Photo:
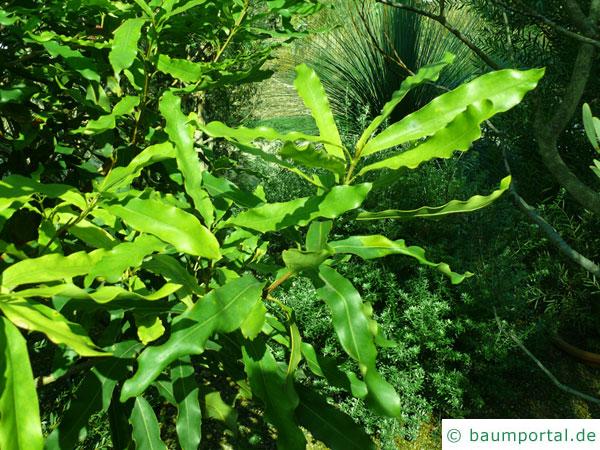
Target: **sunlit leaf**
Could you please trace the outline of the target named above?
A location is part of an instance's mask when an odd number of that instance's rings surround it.
[[[44,448],[38,403],[37,394],[27,350],[27,343],[18,330],[5,317],[0,317],[0,449],[5,450],[40,450]]]
[[[133,64],[138,52],[138,42],[141,37],[141,32],[142,28],[146,22],[147,19],[139,18],[125,20],[115,31],[112,46],[109,55],[109,60],[116,77],[125,69],[128,69]],[[143,9],[151,16],[151,11],[147,5],[143,0],[135,0],[136,3],[146,5]]]
[[[131,414],[130,421],[132,428],[132,435],[133,439],[136,444],[136,448],[140,450],[168,450],[161,438],[159,424],[155,414],[151,406],[146,399],[140,396],[135,399],[134,406]]]

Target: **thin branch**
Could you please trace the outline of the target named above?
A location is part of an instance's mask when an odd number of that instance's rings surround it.
[[[425,10],[404,3],[385,0],[377,0],[375,2],[388,6],[412,12],[435,21],[440,24],[463,43],[484,62],[490,67],[495,70],[499,70],[503,68],[497,63],[486,53],[475,44],[459,30],[449,23],[444,15],[435,14]]]
[[[527,7],[520,2],[521,6],[520,9],[515,8],[505,2],[500,0],[496,0],[495,3],[508,10],[520,15],[524,15],[533,19],[537,22],[548,26],[560,33],[566,36],[587,44],[589,44],[600,48],[600,41],[596,39],[572,31],[562,26],[550,19]],[[581,31],[590,31],[590,27],[586,26]]]
[[[600,404],[600,399],[581,392],[560,382],[552,372],[543,365],[539,359],[537,359],[533,353],[528,350],[520,339],[511,331],[507,331],[497,315],[496,308],[494,308],[494,314],[499,330],[511,339],[528,357],[532,359],[535,363],[553,383],[557,387],[567,393],[578,397],[586,401],[597,404]]]
[[[536,209],[528,204],[519,194],[513,182],[510,184],[509,191],[518,206],[546,235],[552,244],[556,246],[559,251],[588,272],[596,277],[600,277],[600,266],[581,254],[571,247],[549,223],[538,213]],[[502,149],[506,170],[512,177],[512,172],[505,149]]]
[[[72,376],[77,373],[90,368],[105,358],[93,358],[74,365],[69,367],[63,375],[56,377],[52,375],[40,376],[34,379],[35,386],[39,388],[43,386],[48,385],[59,380]]]

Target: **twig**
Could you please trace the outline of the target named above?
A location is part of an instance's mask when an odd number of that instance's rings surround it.
[[[34,379],[34,382],[37,388],[48,385],[61,379],[69,377],[88,368],[92,367],[100,361],[106,358],[92,358],[75,365],[71,366],[64,374],[58,377],[51,375],[44,376],[40,376]]]
[[[509,337],[527,356],[533,360],[536,364],[557,387],[567,393],[576,396],[585,400],[596,404],[600,404],[600,399],[581,392],[560,382],[554,375],[554,374],[543,365],[540,360],[535,357],[525,346],[521,340],[511,331],[507,331],[502,324],[497,314],[495,306],[494,309],[494,316],[500,331]]]
[[[449,23],[444,15],[436,14],[430,12],[404,3],[385,0],[376,0],[377,3],[412,12],[428,18],[437,22],[441,25],[462,42],[482,60],[490,67],[495,70],[499,70],[503,68],[497,63],[487,54],[474,43],[459,30]]]

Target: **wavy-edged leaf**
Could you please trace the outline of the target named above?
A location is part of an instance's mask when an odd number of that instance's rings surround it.
[[[502,70],[486,74],[478,78],[436,98],[419,110],[407,116],[398,122],[390,126],[366,143],[361,156],[366,156],[370,154],[408,142],[435,134],[439,130],[445,127],[451,122],[469,106],[475,106],[478,110],[483,102],[491,102],[491,107],[485,109],[485,115],[478,117],[481,121],[485,120],[498,113],[507,111],[518,104],[528,92],[535,88],[544,74],[544,69],[533,69],[528,71],[508,70]]]
[[[145,257],[155,252],[165,251],[168,246],[165,242],[151,235],[143,235],[138,236],[133,242],[122,242],[106,252],[98,262],[91,268],[85,279],[85,285],[89,287],[95,278],[103,278],[109,283],[115,283],[120,280],[125,270],[139,267],[142,263]]]
[[[2,274],[2,287],[11,290],[20,285],[32,283],[38,283],[68,279],[85,274],[104,256],[105,251],[101,249],[89,253],[83,252],[79,252],[66,256],[59,254],[52,254],[20,261],[7,268]]]
[[[118,286],[104,286],[100,287],[94,291],[83,289],[73,284],[68,283],[59,285],[40,287],[18,291],[17,295],[23,298],[36,297],[49,298],[55,296],[67,297],[72,299],[85,300],[91,300],[97,303],[102,304],[117,300],[131,300],[154,301],[163,299],[176,292],[181,288],[180,284],[167,283],[157,290],[153,292],[144,292],[130,291]]]
[[[311,223],[307,232],[306,239],[306,250],[310,252],[317,252],[322,250],[326,248],[327,244],[328,237],[333,225],[333,221],[316,221]]]
[[[324,218],[333,219],[348,211],[358,208],[363,203],[371,188],[370,182],[352,186],[336,186],[325,194],[318,196],[298,198],[288,202],[266,204],[243,212],[227,220],[222,226],[238,226],[263,232],[276,231],[292,226],[304,226],[318,218]]]
[[[147,20],[143,18],[126,19],[114,32],[114,36],[111,49],[109,55],[109,60],[116,77],[125,69],[128,69],[133,64],[138,52],[138,43],[141,37],[142,28]],[[142,0],[134,0],[139,4],[144,4],[148,10],[143,8],[150,17],[152,17],[152,12],[146,3]]]
[[[201,440],[201,431],[202,415],[199,400],[199,388],[195,378],[195,370],[188,356],[174,363],[171,368],[171,378],[173,389],[173,393],[178,412],[176,423],[176,430],[182,450],[197,450]]]
[[[486,100],[475,105],[469,105],[465,111],[459,114],[445,127],[441,129],[428,139],[414,148],[400,153],[362,168],[358,175],[362,175],[370,171],[384,169],[396,170],[405,167],[409,169],[414,169],[424,162],[437,158],[451,158],[455,151],[468,151],[472,143],[480,138],[482,134],[480,125],[493,107],[491,103]]]
[[[194,83],[202,80],[203,72],[207,69],[208,65],[204,63],[197,63],[184,59],[172,58],[163,54],[159,54],[157,61],[157,69],[162,72],[169,75],[178,80],[188,83]]]
[[[317,294],[329,307],[332,317],[332,322],[340,343],[347,354],[358,362],[362,374],[368,389],[367,400],[377,411],[387,416],[396,417],[400,416],[400,398],[391,385],[380,376],[376,368],[376,360],[377,352],[371,327],[371,319],[365,314],[364,305],[359,293],[349,281],[333,269],[325,265],[320,265],[318,275],[322,285],[317,287]]]
[[[206,341],[214,332],[231,332],[240,327],[244,320],[261,299],[263,283],[257,281],[254,277],[248,275],[234,280],[219,288],[212,291],[197,301],[192,308],[173,320],[171,335],[167,342],[159,346],[147,348],[138,358],[138,368],[133,377],[125,382],[121,395],[122,401],[141,394],[162,371],[166,367],[172,362],[184,356],[204,353]]]
[[[11,175],[0,181],[0,212],[10,207],[15,203],[25,203],[30,200],[34,194],[41,195],[51,198],[59,198],[67,203],[74,205],[81,209],[85,209],[87,205],[84,196],[71,186],[60,184],[44,184],[20,175]]]
[[[339,175],[343,175],[345,171],[345,161],[334,156],[317,147],[311,143],[300,145],[290,142],[285,142],[279,152],[282,157],[290,159],[296,163],[303,165],[310,168],[318,168],[325,169]]]
[[[416,259],[419,263],[435,268],[450,278],[452,284],[457,284],[463,281],[464,279],[473,275],[472,273],[459,274],[452,271],[447,263],[434,263],[426,259],[424,249],[417,246],[407,246],[404,240],[392,241],[386,237],[381,235],[372,235],[368,236],[354,236],[344,240],[328,242],[330,247],[335,253],[348,253],[356,255],[364,259],[373,259],[382,257],[393,254],[399,254],[409,256]]]
[[[224,178],[214,176],[207,171],[202,172],[203,185],[212,197],[222,197],[231,200],[238,205],[243,207],[250,208],[255,207],[263,203],[262,199],[247,191],[239,189],[235,184]]]
[[[182,13],[188,11],[188,10],[200,5],[204,4],[208,0],[190,0],[182,5],[175,8],[163,18],[166,20],[171,17]]]
[[[77,134],[92,135],[102,133],[106,131],[114,129],[116,126],[116,119],[126,115],[131,114],[140,103],[140,98],[136,96],[125,96],[115,105],[111,113],[106,115],[101,116],[97,119],[88,121],[85,126],[72,131],[73,134]]]
[[[193,140],[194,128],[188,124],[188,120],[181,110],[181,99],[172,92],[168,90],[161,98],[159,102],[159,109],[166,121],[166,125],[165,130],[169,136],[170,140],[175,144],[177,165],[183,175],[185,190],[192,199],[197,210],[202,216],[207,226],[211,226],[214,220],[214,208],[207,193],[202,187],[202,173],[204,170],[194,149]]]
[[[402,82],[400,88],[392,94],[392,97],[383,107],[380,115],[376,117],[364,131],[356,145],[357,151],[361,151],[368,140],[372,135],[391,114],[396,107],[406,96],[410,90],[428,81],[431,82],[437,81],[442,70],[454,61],[455,56],[447,52],[444,57],[443,61],[429,65],[420,68],[416,74],[408,77]]]
[[[313,69],[304,64],[296,66],[296,76],[294,85],[299,95],[303,100],[305,105],[309,108],[319,130],[320,134],[323,139],[332,144],[325,144],[325,149],[329,154],[342,160],[346,160],[341,139],[325,90],[319,78]]]
[[[304,141],[316,143],[330,143],[322,136],[316,136],[294,131],[286,133],[279,132],[272,128],[264,126],[249,128],[243,126],[235,128],[232,128],[219,121],[214,121],[207,124],[198,124],[199,128],[210,137],[217,138],[224,138],[232,142],[247,145],[262,139],[272,141],[293,142]]]
[[[134,157],[130,163],[124,167],[115,167],[110,172],[102,181],[99,188],[99,192],[109,191],[113,191],[121,187],[130,185],[133,180],[139,176],[143,168],[149,165],[168,159],[175,158],[175,149],[170,141],[150,146]]]
[[[125,378],[128,372],[127,366],[130,362],[129,358],[133,357],[136,352],[143,347],[139,342],[132,340],[127,340],[114,345],[107,349],[112,353],[113,357],[100,362],[85,375],[66,411],[62,416],[59,426],[53,430],[46,440],[46,450],[60,450],[76,448],[77,444],[86,438],[89,418],[94,414],[109,409],[113,392],[119,380]]]
[[[224,402],[219,391],[215,391],[209,393],[204,396],[204,404],[207,417],[223,422],[232,432],[237,433],[237,413],[235,409],[228,404]]]
[[[103,208],[123,220],[129,226],[135,230],[153,235],[172,245],[179,251],[192,255],[205,257],[211,259],[220,259],[219,243],[213,234],[205,227],[199,221],[196,217],[168,203],[155,199],[146,199],[134,198],[123,204],[111,204],[103,205]]]
[[[48,41],[41,44],[52,57],[60,56],[65,60],[66,64],[87,80],[99,82],[101,81],[98,68],[93,60],[82,55],[78,50],[74,50],[65,45],[62,45],[54,41]]]
[[[278,430],[277,444],[279,449],[294,450],[304,450],[306,446],[306,440],[294,417],[294,412],[299,402],[293,384],[280,369],[271,351],[262,338],[251,341],[245,341],[242,347],[244,367],[252,390],[252,395],[258,397],[264,404],[264,416]]]
[[[166,446],[160,437],[160,430],[158,421],[154,412],[151,406],[146,399],[140,396],[136,398],[130,418],[130,422],[132,426],[132,436],[136,445],[136,449],[143,450],[167,450]]]
[[[40,450],[44,448],[37,395],[25,339],[15,327],[4,317],[0,317],[0,447],[4,450]]]
[[[183,286],[189,293],[193,293],[201,295],[205,292],[199,285],[197,280],[178,260],[171,256],[162,254],[156,254],[149,260],[143,263],[142,267],[146,270],[163,277],[169,281]]]
[[[476,195],[464,201],[457,200],[453,200],[444,205],[437,207],[423,207],[413,210],[389,210],[374,212],[363,212],[358,215],[357,220],[403,219],[424,218],[435,218],[451,214],[471,212],[488,206],[500,197],[504,192],[510,188],[511,180],[511,175],[502,179],[498,189],[486,196]]]
[[[304,386],[296,385],[296,390],[299,396],[300,401],[295,414],[300,424],[309,431],[314,437],[322,442],[331,450],[375,450],[376,446],[366,432],[353,421],[351,417],[327,402],[322,395]]]
[[[325,261],[331,254],[331,252],[327,250],[321,250],[312,252],[308,251],[304,251],[292,248],[282,252],[282,258],[287,268],[294,273],[299,273],[303,271],[315,269]]]
[[[166,330],[160,318],[154,314],[134,314],[136,329],[137,327],[137,335],[140,341],[145,345],[147,345],[163,336]]]
[[[0,301],[0,309],[13,324],[21,328],[32,331],[37,331],[43,333],[54,343],[67,345],[81,356],[104,356],[108,355],[106,352],[100,351],[89,337],[81,325],[69,321],[57,311],[47,306],[29,299],[22,298],[9,301]]]

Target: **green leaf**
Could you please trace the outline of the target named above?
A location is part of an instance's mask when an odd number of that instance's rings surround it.
[[[44,446],[39,411],[37,394],[28,355],[26,342],[18,330],[5,317],[0,317],[0,442],[0,449],[5,450],[41,450]]]
[[[326,249],[328,237],[333,225],[333,221],[316,221],[311,223],[309,228],[307,232],[306,241],[306,250],[310,252],[317,252]]]
[[[301,402],[296,410],[296,416],[300,424],[305,428],[317,439],[322,442],[331,450],[375,450],[376,446],[366,432],[354,422],[352,418],[327,402],[322,395],[304,386],[295,385]]]
[[[183,286],[188,292],[202,295],[204,291],[199,285],[197,279],[184,267],[174,258],[168,255],[160,254],[155,254],[150,260],[143,263],[142,267],[151,272],[162,276],[169,281]]]
[[[0,212],[10,207],[15,203],[25,203],[31,199],[34,194],[41,195],[50,198],[59,198],[67,203],[74,205],[81,209],[85,209],[87,205],[84,196],[71,186],[59,184],[42,184],[30,178],[24,177],[20,175],[11,175],[0,181]]]
[[[16,299],[9,301],[0,301],[0,309],[13,324],[21,328],[32,331],[37,331],[45,334],[53,343],[66,345],[82,356],[106,356],[107,352],[99,351],[81,325],[69,321],[57,311],[47,306],[28,299]]]
[[[197,210],[203,217],[206,225],[210,227],[214,220],[214,209],[207,193],[202,188],[202,173],[204,170],[194,149],[193,139],[194,129],[188,122],[181,110],[181,99],[172,92],[168,90],[161,98],[159,104],[160,111],[166,121],[166,125],[165,130],[169,136],[170,140],[175,144],[177,165],[183,175],[185,190],[192,199]]]
[[[292,226],[304,226],[318,218],[326,218],[333,219],[348,211],[358,208],[365,199],[371,188],[371,183],[364,183],[353,186],[336,186],[325,194],[318,196],[298,198],[288,202],[266,204],[243,212],[227,220],[222,226],[238,226],[263,232],[276,231]]]
[[[63,58],[68,66],[83,76],[87,80],[99,82],[101,81],[98,68],[92,59],[85,57],[78,51],[74,50],[67,46],[61,45],[54,41],[49,41],[42,44],[48,53],[53,57],[59,56]]]
[[[136,449],[143,450],[167,450],[166,446],[160,437],[160,430],[158,421],[154,412],[147,400],[140,396],[136,398],[130,419],[132,430],[133,439],[136,445]]]
[[[343,175],[346,167],[344,161],[327,153],[323,150],[310,143],[302,145],[297,145],[291,142],[286,142],[278,152],[282,157],[290,159],[295,162],[310,168],[319,168],[328,170],[339,175]]]
[[[347,253],[354,254],[364,259],[373,259],[382,257],[393,254],[399,254],[409,256],[416,259],[419,263],[433,267],[449,277],[453,284],[457,284],[463,281],[464,279],[473,275],[468,272],[463,275],[453,272],[446,263],[434,263],[426,259],[425,254],[425,250],[420,247],[414,246],[407,246],[404,240],[400,240],[392,241],[384,236],[378,235],[371,235],[369,236],[354,236],[344,240],[330,242],[329,245],[334,252],[339,253]]]
[[[371,319],[365,313],[364,305],[359,293],[349,281],[333,269],[324,265],[320,265],[318,274],[322,284],[317,289],[317,294],[328,306],[331,312],[333,325],[341,345],[347,354],[358,362],[360,369],[368,388],[367,399],[378,412],[393,417],[397,417],[401,414],[400,405],[400,398],[391,385],[380,376],[376,368],[376,358],[377,352],[371,327]]]
[[[207,417],[223,422],[229,429],[235,433],[237,432],[237,411],[228,404],[224,402],[219,392],[215,391],[216,392],[211,392],[205,395],[204,400],[205,408]]]
[[[248,208],[256,207],[264,202],[258,197],[247,191],[239,189],[235,184],[224,178],[216,177],[205,170],[202,174],[203,185],[212,197],[221,197],[231,200],[240,206]]]
[[[52,254],[20,261],[7,268],[2,274],[2,287],[11,290],[20,285],[32,283],[39,283],[51,281],[70,279],[70,278],[85,274],[104,256],[105,251],[100,249],[89,253],[83,252],[79,252],[66,256],[58,254]]]
[[[125,242],[117,245],[106,252],[98,262],[91,268],[85,279],[85,285],[89,287],[95,278],[103,278],[109,283],[115,283],[120,280],[125,270],[139,267],[142,263],[145,257],[155,252],[164,252],[169,245],[155,237],[150,235],[140,235],[132,242]]]
[[[310,110],[320,132],[321,137],[326,141],[332,143],[324,145],[328,154],[345,161],[345,155],[343,149],[343,145],[323,85],[313,69],[309,68],[305,63],[296,67],[296,77],[294,85],[299,95]]]
[[[258,397],[264,404],[264,416],[278,430],[277,444],[279,449],[294,450],[305,450],[306,442],[304,435],[295,420],[294,413],[299,401],[293,385],[279,367],[271,351],[262,339],[256,339],[252,341],[246,341],[242,347],[244,365],[252,391],[252,395]]]
[[[455,57],[451,53],[446,53],[442,62],[436,63],[422,67],[416,74],[408,77],[402,82],[400,88],[392,94],[392,98],[384,105],[381,112],[364,131],[356,145],[357,151],[362,151],[367,141],[372,135],[391,114],[396,107],[406,96],[411,89],[428,81],[433,82],[437,81],[442,70],[454,61]]]
[[[262,329],[266,319],[267,310],[263,302],[258,302],[254,307],[242,323],[240,327],[240,332],[241,330],[243,336],[247,339],[253,340],[258,336]]]
[[[583,118],[584,128],[589,141],[597,152],[600,152],[600,119],[593,117],[589,104],[585,103],[583,106]]]
[[[154,17],[154,13],[151,8],[145,0],[134,0],[134,1],[143,11],[149,18],[153,18]]]
[[[168,14],[164,17],[164,20],[187,11],[197,6],[204,4],[208,0],[191,0],[174,9]]]
[[[115,105],[111,114],[101,116],[97,119],[88,121],[88,123],[83,127],[72,131],[73,134],[82,134],[89,135],[98,134],[116,128],[116,119],[125,115],[131,114],[140,103],[140,98],[136,96],[125,96]]]
[[[138,52],[138,42],[141,37],[141,32],[142,28],[146,22],[147,19],[139,18],[125,20],[114,32],[114,37],[109,55],[109,60],[114,72],[117,77],[124,69],[128,69],[133,64]],[[139,4],[144,4],[148,10],[150,8],[141,0],[134,0]],[[147,11],[143,8],[151,18],[152,15],[151,10]]]
[[[169,75],[178,80],[188,83],[194,83],[200,81],[203,75],[203,72],[210,67],[206,64],[193,62],[185,59],[170,58],[168,55],[160,54],[157,61],[157,69],[162,72]]]
[[[212,233],[198,221],[196,217],[168,203],[155,199],[147,199],[133,198],[125,204],[115,204],[103,205],[103,208],[126,222],[128,226],[138,231],[151,234],[173,245],[178,251],[211,259],[220,259],[219,242]]]
[[[366,156],[401,144],[432,135],[445,127],[470,106],[475,110],[483,112],[477,117],[480,122],[489,118],[498,113],[506,111],[518,104],[523,98],[525,94],[535,88],[544,74],[544,69],[533,69],[528,71],[504,70],[488,73],[478,78],[436,98],[424,107],[392,125],[368,142],[363,149],[362,156]],[[485,103],[492,105],[482,108]]]
[[[149,165],[168,159],[175,158],[175,150],[172,144],[167,142],[150,146],[134,157],[128,165],[124,167],[115,167],[110,172],[102,181],[99,188],[99,192],[110,191],[114,191],[121,187],[130,185],[132,181],[140,175],[143,168]]]
[[[289,249],[282,252],[282,258],[287,268],[294,273],[299,273],[305,270],[315,269],[325,261],[331,254],[331,252],[326,250],[322,250],[314,252],[303,251],[296,249]]]
[[[166,367],[172,362],[186,355],[197,355],[204,352],[206,342],[211,335],[216,332],[231,332],[240,327],[244,320],[261,299],[263,283],[258,282],[254,277],[248,275],[232,281],[224,286],[212,291],[197,301],[194,307],[173,320],[171,336],[168,341],[159,346],[147,348],[138,358],[138,368],[133,377],[125,382],[121,395],[122,401],[141,394],[162,371]]]
[[[178,291],[182,285],[176,284],[166,283],[159,289],[151,293],[145,292],[128,291],[121,287],[117,286],[102,286],[94,291],[90,291],[82,289],[75,285],[67,283],[65,284],[35,288],[19,291],[18,296],[23,298],[34,297],[39,297],[48,298],[56,296],[67,297],[71,299],[90,300],[102,304],[117,300],[133,300],[154,301],[162,299]]]
[[[131,363],[129,359],[143,346],[138,342],[129,339],[106,349],[114,356],[100,362],[93,368],[87,372],[81,383],[75,392],[67,410],[62,415],[60,424],[48,437],[46,443],[46,449],[51,450],[74,449],[80,441],[84,440],[87,435],[88,420],[93,414],[107,410],[111,404],[113,392],[119,380],[124,378],[128,372],[127,366]]]
[[[201,440],[201,428],[202,418],[199,400],[199,388],[195,378],[195,369],[188,356],[174,363],[171,369],[171,377],[173,388],[173,394],[175,399],[178,412],[176,423],[176,429],[180,445],[183,450],[197,450]]]
[[[140,341],[145,345],[158,339],[163,336],[166,330],[160,318],[155,315],[134,314],[137,331],[137,335]]]
[[[496,200],[510,187],[511,181],[511,176],[508,176],[501,180],[500,188],[487,196],[476,195],[465,201],[453,200],[442,206],[436,207],[423,207],[413,210],[389,210],[374,212],[363,212],[358,215],[357,220],[403,219],[440,217],[451,214],[471,212],[488,206]]]
[[[370,171],[384,169],[396,170],[404,167],[414,169],[424,162],[437,158],[451,158],[455,151],[468,151],[473,142],[481,137],[481,130],[480,125],[494,105],[488,102],[479,102],[480,108],[470,104],[465,111],[457,116],[444,128],[438,131],[431,137],[414,148],[395,155],[391,157],[366,166],[358,174],[362,175]]]

